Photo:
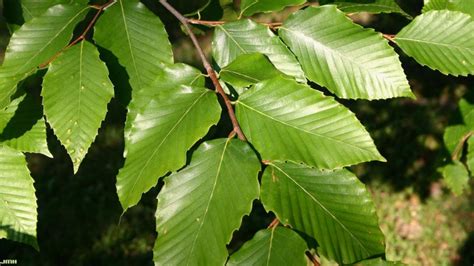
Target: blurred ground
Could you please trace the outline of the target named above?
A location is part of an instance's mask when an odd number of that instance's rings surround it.
[[[382,229],[387,238],[387,259],[400,260],[410,265],[473,265],[474,239],[474,217],[473,194],[456,197],[444,188],[436,169],[441,165],[447,156],[442,143],[442,134],[446,125],[455,120],[458,99],[474,90],[473,78],[461,78],[447,77],[419,65],[400,53],[403,65],[417,99],[395,99],[384,101],[341,101],[348,107],[353,110],[372,135],[381,152],[387,159],[388,163],[368,163],[357,166],[352,169],[372,191],[377,207]],[[161,184],[144,196],[140,204],[121,217],[121,210],[115,191],[115,177],[123,162],[123,126],[125,114],[124,105],[115,99],[109,106],[109,113],[97,138],[77,175],[73,176],[70,160],[54,136],[49,131],[49,145],[55,159],[49,159],[40,155],[28,155],[29,166],[35,179],[39,206],[38,238],[41,252],[36,252],[32,248],[5,240],[0,240],[0,258],[16,258],[20,265],[152,265],[152,248],[155,237],[154,220],[155,199]],[[264,213],[260,205],[256,204],[251,218],[244,218],[244,224],[229,247],[233,251],[261,228],[265,227],[273,217]],[[175,45],[176,60],[200,67],[188,39],[181,33],[175,22],[166,15],[163,17]],[[375,16],[365,15],[354,17],[356,21],[385,33],[395,33],[410,21],[401,16],[384,14]],[[408,13],[415,15],[420,12],[422,0],[401,2]],[[0,23],[0,51],[2,54],[9,38],[5,23]],[[287,15],[285,12],[272,17],[263,16],[258,19],[280,21]],[[200,36],[204,46],[209,51],[210,35]],[[223,134],[222,125],[210,133],[208,137]],[[39,76],[30,89],[37,92],[41,80]],[[153,1],[145,1],[153,8]]]

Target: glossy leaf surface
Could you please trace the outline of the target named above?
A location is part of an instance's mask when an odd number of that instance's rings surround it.
[[[145,88],[150,88],[149,86],[157,76],[161,74],[166,64],[172,64],[174,60],[170,43],[163,24],[159,18],[154,14],[143,4],[136,0],[118,0],[116,3],[107,9],[98,21],[95,27],[94,39],[98,45],[110,51],[117,57],[120,64],[126,69],[132,89],[132,99],[138,97],[138,93],[144,93]],[[137,108],[143,108],[143,106],[129,105],[129,116],[128,120],[132,120],[138,112]],[[126,133],[127,137],[130,129],[130,122],[127,122]]]
[[[423,14],[417,17],[397,34],[395,40],[402,50],[408,55],[412,57],[419,63],[439,71],[444,74],[458,76],[466,76],[470,74],[474,74],[474,34],[474,19],[470,16],[460,12],[443,10],[445,11],[431,11]]]
[[[30,176],[24,155],[20,152],[0,144],[0,238],[5,238],[31,245],[37,249],[38,247],[36,239],[37,207],[35,191],[33,184],[33,180]]]
[[[364,12],[375,13],[399,13],[408,17],[410,16],[405,12],[400,7],[395,0],[375,0],[371,1],[363,0],[338,0],[334,2],[341,11],[348,13]]]
[[[320,168],[331,169],[373,160],[384,160],[377,150],[369,134],[352,113],[333,99],[305,85],[299,84],[292,80],[281,78],[274,78],[257,84],[241,96],[236,104],[237,117],[242,128],[249,141],[254,145],[264,160],[288,160],[296,162],[300,162]]]
[[[89,1],[87,0],[19,0],[21,7],[23,17],[25,21],[28,21],[43,14],[46,10],[55,5],[60,4],[72,4],[76,3],[84,5],[87,5]]]
[[[251,240],[247,242],[236,252],[232,255],[226,265],[232,266],[235,265],[267,265],[306,266],[307,264],[305,253],[307,246],[304,240],[295,232],[285,227],[277,226],[277,227],[259,231]]]
[[[127,144],[129,148],[124,166],[120,171],[117,177],[117,190],[120,201],[124,210],[138,203],[142,194],[157,184],[158,178],[171,171],[175,171],[186,164],[186,152],[201,138],[207,133],[210,127],[218,122],[220,118],[221,108],[213,91],[204,88],[185,86],[177,86],[156,95],[142,111],[137,116],[132,126]]]
[[[305,82],[304,74],[299,63],[294,56],[277,36],[269,29],[265,26],[252,21],[245,19],[216,27],[213,42],[213,56],[219,66],[222,68],[227,66],[239,56],[243,54],[256,53],[260,53],[266,55],[276,68],[287,75],[295,77],[298,81]]]
[[[427,12],[433,10],[441,10],[445,9],[455,11],[459,11],[463,12],[472,16],[474,16],[474,6],[472,0],[430,0],[425,4],[423,8],[423,12]]]
[[[11,38],[5,54],[4,62],[0,70],[0,108],[6,107],[10,103],[10,98],[16,90],[18,82],[24,79],[29,75],[35,72],[38,66],[46,62],[64,47],[67,45],[72,36],[72,32],[77,23],[83,19],[89,9],[87,6],[77,5],[57,5],[52,7],[40,16],[29,21],[16,31]]]
[[[292,14],[279,30],[279,34],[285,42],[296,55],[301,64],[306,75],[309,79],[327,88],[339,97],[344,98],[382,99],[396,97],[409,97],[413,96],[397,55],[382,36],[371,29],[366,29],[354,23],[334,6],[310,7]]]
[[[310,236],[315,238],[319,245],[318,251],[327,257],[341,263],[348,264],[380,254],[384,254],[384,237],[378,225],[378,221],[373,203],[370,194],[365,187],[353,174],[346,170],[330,171],[322,171],[299,164],[276,162],[270,164],[265,170],[262,180],[261,198],[266,210],[274,212],[279,220],[284,224],[290,225],[295,229],[303,232]]]
[[[44,78],[42,94],[45,115],[55,134],[66,149],[72,160],[75,173],[90,148],[107,113],[107,105],[114,94],[113,86],[108,77],[109,73],[105,65],[99,58],[99,54],[95,46],[88,42],[83,41],[68,49],[52,62]]]
[[[261,166],[255,154],[249,145],[239,140],[223,139],[217,139],[202,144],[193,154],[190,165],[179,172],[165,178],[165,183],[158,197],[158,204],[156,218],[158,236],[154,250],[154,259],[156,265],[223,265],[227,259],[228,253],[226,246],[230,241],[233,231],[239,228],[243,216],[249,213],[252,207],[252,201],[258,198],[259,191],[258,174]]]

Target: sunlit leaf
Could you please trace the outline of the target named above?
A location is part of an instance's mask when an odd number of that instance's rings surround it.
[[[472,16],[474,16],[474,5],[472,1],[473,0],[430,0],[424,5],[423,10],[423,12],[427,12],[433,10],[441,10],[445,9],[455,11],[459,11],[463,12]]]
[[[383,157],[378,152],[370,136],[354,115],[348,109],[341,105],[331,97],[325,96],[320,92],[312,89],[305,85],[299,84],[292,80],[281,78],[275,78],[257,84],[252,88],[241,95],[236,105],[238,119],[243,131],[249,140],[259,152],[264,160],[288,160],[303,163],[325,169],[332,169],[367,161],[376,160],[384,161]]]
[[[98,133],[99,128],[107,113],[107,105],[114,94],[113,86],[108,77],[108,71],[105,65],[99,58],[99,54],[95,46],[85,40],[69,48],[51,63],[49,69],[44,78],[42,94],[45,115],[55,134],[66,149],[73,162],[74,172],[77,171],[89,148]]]
[[[132,88],[132,98],[141,97],[137,95],[144,92],[158,75],[162,74],[165,64],[172,64],[174,60],[170,42],[162,21],[144,5],[137,0],[118,0],[115,4],[107,8],[95,26],[94,39],[98,45],[110,51],[117,57],[119,62],[127,71],[129,78],[129,82]],[[144,106],[129,105],[129,116],[127,120],[133,120],[139,110],[136,109]],[[126,132],[128,138],[131,122],[127,121]]]
[[[370,194],[365,187],[353,174],[346,170],[330,171],[322,171],[299,164],[276,162],[272,162],[265,170],[262,181],[261,198],[266,210],[274,212],[279,220],[284,224],[290,225],[295,229],[315,238],[319,246],[318,249],[323,255],[340,263],[348,264],[380,254],[384,254],[384,237],[378,225],[378,221],[373,203]]]
[[[275,34],[265,26],[252,21],[245,19],[216,27],[213,42],[213,56],[219,66],[222,68],[227,66],[239,56],[243,54],[258,53],[266,55],[276,68],[287,75],[295,77],[298,81],[305,82],[306,80],[301,67],[295,57]]]
[[[396,97],[413,96],[397,55],[382,36],[371,29],[365,29],[359,25],[355,24],[334,6],[324,6],[320,7],[311,7],[292,14],[279,30],[279,34],[285,42],[296,55],[301,64],[306,75],[309,79],[329,89],[339,97],[355,99],[359,98],[370,99],[382,99]]]
[[[162,92],[158,92],[136,117],[132,126],[127,144],[129,148],[127,154],[125,164],[117,176],[117,190],[120,201],[124,210],[138,203],[142,194],[157,184],[158,178],[171,171],[175,171],[186,164],[186,152],[201,138],[207,133],[210,127],[219,121],[221,109],[214,92],[204,88],[178,85]]]
[[[257,157],[249,145],[239,140],[223,139],[217,139],[202,144],[193,154],[190,165],[179,172],[165,178],[165,183],[158,197],[158,205],[156,215],[156,223],[158,235],[154,250],[154,260],[156,265],[186,265],[190,264],[203,265],[223,265],[227,259],[228,253],[226,246],[230,241],[234,230],[239,228],[242,217],[250,212],[253,200],[257,199],[259,192],[258,173],[261,167]]]
[[[278,227],[262,230],[256,233],[252,239],[246,243],[235,253],[231,257],[226,265],[265,265],[306,266],[307,264],[305,253],[307,246],[305,242],[296,232],[284,227],[278,226]]]
[[[72,36],[72,32],[77,23],[83,19],[89,9],[87,6],[79,5],[57,5],[52,7],[40,16],[29,21],[14,33],[6,50],[4,62],[0,69],[0,108],[6,107],[10,103],[10,98],[16,90],[18,82],[24,79],[29,75],[35,72],[38,66],[48,61],[68,43]]]
[[[0,238],[4,238],[28,244],[38,249],[36,237],[37,211],[37,206],[35,193],[35,189],[33,185],[33,180],[30,176],[29,171],[26,165],[26,161],[22,153],[0,144]]]
[[[456,11],[444,11],[431,11],[423,14],[417,17],[397,34],[395,40],[402,50],[408,55],[412,57],[419,63],[439,71],[444,74],[448,74],[456,76],[465,76],[474,74],[474,34],[474,19],[469,15]]]

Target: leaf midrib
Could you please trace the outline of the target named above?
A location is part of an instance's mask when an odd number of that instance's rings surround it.
[[[221,154],[218,166],[216,173],[214,182],[205,211],[201,220],[201,222],[198,229],[195,234],[195,237],[192,244],[191,245],[191,249],[189,253],[191,256],[193,252],[196,245],[196,242],[203,226],[209,210],[209,208],[215,192],[219,178],[220,172],[227,148],[232,138],[228,138],[225,143],[223,150]],[[188,266],[190,261],[190,256],[188,256],[186,264]]]
[[[349,146],[356,148],[359,150],[366,152],[373,153],[373,151],[368,149],[365,149],[357,146],[351,143],[345,142],[341,140],[332,138],[331,137],[319,134],[299,128],[299,127],[289,124],[284,121],[279,120],[271,116],[251,107],[251,106],[247,105],[241,101],[238,101],[238,104],[240,104],[248,109],[249,109],[261,115],[279,123],[292,128],[298,131],[299,131],[312,135],[322,138],[323,138],[336,142],[348,145]]]
[[[306,39],[310,40],[310,43],[319,47],[320,47],[328,53],[337,55],[339,57],[348,61],[352,64],[356,66],[362,72],[367,73],[368,76],[374,77],[378,80],[383,82],[384,85],[393,90],[400,88],[400,86],[395,86],[393,80],[398,80],[391,77],[387,76],[383,73],[378,71],[382,67],[376,68],[368,68],[364,65],[361,64],[351,57],[344,54],[337,50],[318,41],[311,36],[307,35],[303,32],[295,31],[285,27],[280,27],[281,30],[285,30],[289,32],[306,40]],[[332,76],[335,74],[330,73],[332,81],[336,79]],[[373,94],[368,91],[362,91],[367,94]],[[339,85],[336,85],[338,90],[341,89]],[[394,66],[393,64],[389,66],[392,68]],[[393,72],[393,69],[390,69],[390,72]],[[387,46],[384,50],[386,54],[386,50]],[[361,88],[362,90],[367,89],[365,88]],[[385,57],[391,57],[390,55]],[[387,65],[383,66],[387,68]]]
[[[141,169],[135,180],[129,193],[128,192],[126,198],[127,205],[130,203],[128,203],[131,193],[132,195],[138,182],[142,177],[144,171],[152,160],[165,141],[184,119],[201,99],[202,97],[210,92],[209,90],[206,90],[192,103],[180,118],[176,122],[172,128],[171,128],[163,139],[158,146],[153,152],[151,156],[148,157],[145,164]]]
[[[289,179],[306,194],[330,216],[350,235],[353,239],[357,241],[357,242],[367,254],[371,254],[368,250],[358,238],[354,236],[350,230],[346,227],[342,221],[341,221],[328,209],[317,199],[314,196],[295,180],[287,173],[282,169],[276,165],[272,163],[270,163],[270,165],[277,169],[282,173]]]
[[[73,21],[79,16],[86,10],[90,8],[89,7],[85,7],[87,8],[84,8],[73,17],[69,20],[67,22],[48,42],[40,49],[26,61],[23,65],[27,65],[34,59],[42,52],[68,27],[71,23]],[[15,73],[14,71],[14,76],[19,75],[19,71],[22,69],[20,67]],[[35,67],[33,69],[37,67],[35,65]],[[29,71],[24,71],[27,72]]]

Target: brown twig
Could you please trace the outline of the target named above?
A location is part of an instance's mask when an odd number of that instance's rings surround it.
[[[395,44],[396,44],[395,39],[394,41],[395,35],[391,34],[382,34],[384,38]]]
[[[320,264],[315,257],[315,256],[308,251],[305,252],[306,255],[313,264],[315,266],[320,266]]]
[[[462,149],[462,148],[469,137],[471,137],[474,133],[473,131],[471,131],[462,136],[461,140],[459,142],[456,146],[453,152],[451,158],[452,156],[452,161],[458,160],[458,159],[460,156]]]
[[[279,225],[280,222],[279,221],[276,217],[268,226],[267,228],[272,228],[272,229]]]
[[[58,52],[50,58],[47,62],[43,63],[38,67],[42,68],[45,67],[50,63],[56,59],[59,55],[67,49],[73,46],[86,38],[86,36],[93,26],[104,9],[115,3],[115,0],[109,0],[108,2],[100,6],[96,6],[94,5],[89,7],[96,9],[97,11],[96,13],[84,30],[80,35],[65,47]]]
[[[193,43],[210,78],[217,92],[223,99],[233,126],[233,130],[237,133],[238,138],[245,141],[246,139],[240,127],[235,115],[232,104],[229,98],[228,98],[218,80],[217,75],[207,59],[196,37],[190,28],[189,24],[189,20],[185,17],[165,0],[159,0],[160,3],[172,14],[182,23]]]
[[[212,27],[222,25],[228,23],[228,21],[213,21],[205,20],[191,19],[187,19],[188,23],[192,24],[208,26]],[[265,25],[271,28],[274,28],[281,27],[282,23],[283,22],[275,22],[271,23],[263,22],[256,22]]]

